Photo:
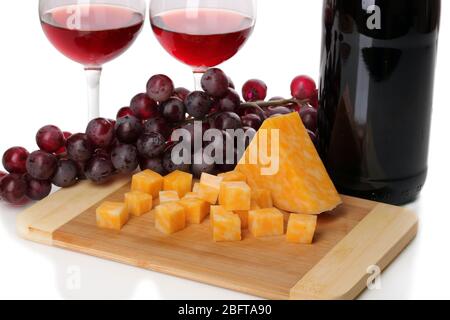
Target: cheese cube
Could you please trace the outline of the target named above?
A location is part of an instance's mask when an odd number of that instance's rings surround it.
[[[284,216],[278,209],[274,208],[267,209],[253,210],[249,212],[249,229],[253,236],[258,237],[280,236],[284,234]]]
[[[200,183],[196,182],[198,183],[194,183],[194,184],[192,192],[198,194],[199,189],[200,185]]]
[[[267,189],[252,189],[251,195],[252,201],[254,201],[259,207],[263,209],[267,208],[271,208],[273,207],[273,203],[271,191]]]
[[[251,190],[249,186],[244,182],[222,182],[221,187],[219,199],[219,204],[223,206],[226,210],[231,211],[247,211],[251,209]]]
[[[201,224],[208,215],[210,211],[210,205],[206,201],[194,198],[189,199],[183,199],[178,203],[183,206],[185,210],[187,222],[193,224]]]
[[[219,178],[220,176],[223,180],[223,182],[247,182],[247,178],[246,177],[243,173],[236,171],[230,171],[232,172],[223,173],[218,175]]]
[[[141,191],[150,194],[155,200],[158,196],[158,193],[162,190],[163,184],[163,177],[157,173],[150,170],[146,170],[136,174],[132,178],[132,185],[131,187],[132,191]]]
[[[229,211],[228,211],[222,206],[211,206],[210,209],[210,221],[212,226],[214,222],[214,218],[215,214],[234,214],[233,212]]]
[[[162,204],[170,202],[176,202],[180,200],[178,193],[175,191],[162,191],[160,192],[159,193],[159,203]]]
[[[317,216],[297,214],[291,214],[289,219],[287,233],[287,241],[292,243],[307,244],[312,244],[317,224]]]
[[[190,192],[186,194],[182,199],[200,199],[197,193],[193,192]]]
[[[175,171],[164,177],[164,188],[163,186],[164,191],[176,191],[180,197],[184,197],[186,194],[192,190],[193,175],[185,172],[179,171]]]
[[[182,230],[186,228],[186,216],[185,212],[184,207],[177,203],[173,202],[162,204],[155,208],[155,227],[161,232],[169,235]]]
[[[238,215],[231,213],[220,213],[216,212],[214,216],[213,229],[213,238],[215,242],[240,241],[242,240],[241,231],[241,221]]]
[[[133,191],[125,194],[125,201],[129,213],[135,216],[140,216],[151,211],[153,203],[153,199],[151,195],[140,191]]]
[[[235,215],[236,214],[240,217],[241,221],[241,228],[243,229],[247,229],[248,227],[248,221],[249,211],[245,210],[247,211],[235,211]],[[252,201],[251,208],[251,210],[256,210],[261,209],[256,203]]]
[[[115,230],[121,230],[123,226],[127,223],[129,218],[129,214],[125,203],[109,202],[103,202],[96,210],[96,216],[97,226],[100,228]]]
[[[206,201],[213,205],[216,205],[219,195],[221,186],[222,178],[215,176],[209,174],[203,173],[201,177],[200,184],[196,193],[197,193],[201,199]]]

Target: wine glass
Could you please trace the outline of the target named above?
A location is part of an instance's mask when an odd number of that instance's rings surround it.
[[[158,40],[167,52],[180,61],[192,67],[194,74],[196,90],[200,89],[200,83],[202,75],[207,69],[218,65],[234,56],[246,42],[252,33],[256,20],[256,0],[151,0],[150,17],[152,28]]]
[[[145,19],[146,9],[145,0],[39,0],[39,11],[42,28],[50,42],[65,56],[83,65],[86,71],[88,90],[89,120],[99,117],[99,90],[100,78],[103,64],[117,57],[129,48],[141,31]]]

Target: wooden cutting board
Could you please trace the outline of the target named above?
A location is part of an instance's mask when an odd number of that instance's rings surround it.
[[[95,209],[103,200],[122,201],[123,195],[129,188],[129,178],[123,177],[108,185],[99,187],[87,182],[83,182],[72,188],[62,190],[41,201],[18,216],[17,227],[20,235],[30,240],[180,277],[189,279],[269,299],[354,299],[365,289],[371,266],[377,266],[383,271],[416,235],[418,224],[416,215],[402,208],[344,196],[344,204],[334,211],[320,216],[317,233],[314,244],[310,246],[288,244],[283,237],[255,239],[246,231],[242,243],[213,243],[209,220],[200,225],[194,225],[172,236],[165,236],[154,229],[154,217],[152,213],[131,220],[120,233],[96,228]]]

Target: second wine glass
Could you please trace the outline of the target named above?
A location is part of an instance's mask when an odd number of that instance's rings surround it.
[[[256,0],[151,0],[150,17],[154,33],[165,50],[178,60],[192,67],[195,78],[195,89],[200,90],[200,78],[208,68],[216,66],[233,57],[244,45],[252,33],[256,20]]]

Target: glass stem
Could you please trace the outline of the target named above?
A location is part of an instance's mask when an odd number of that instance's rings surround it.
[[[100,80],[102,69],[101,67],[87,67],[85,68],[87,84],[88,108],[88,121],[100,117],[100,98],[99,94],[100,88]]]
[[[194,69],[193,73],[194,77],[194,90],[197,91],[201,91],[202,89],[201,80],[204,74],[204,71],[195,71]]]

